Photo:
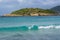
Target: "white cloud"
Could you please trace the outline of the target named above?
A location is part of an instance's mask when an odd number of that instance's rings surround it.
[[[54,5],[60,2],[60,0],[56,1],[58,0],[48,0],[44,1],[42,0],[41,3],[41,4],[46,5]]]
[[[0,0],[1,3],[3,0]]]
[[[60,0],[0,0],[0,9],[2,13],[2,10],[8,12],[7,10],[15,10],[18,9],[27,7],[31,8],[29,7],[35,7],[44,8],[48,8],[58,5],[60,5]],[[5,13],[4,11],[3,13]],[[12,11],[10,11],[10,12],[11,12]]]
[[[51,6],[58,5],[59,2],[60,4],[60,0],[56,1],[58,0],[0,0],[1,4],[0,2],[1,7],[3,4],[6,8],[10,8],[14,7],[12,8],[16,7],[21,6],[19,7],[24,7],[24,6],[28,7],[32,6],[30,7],[38,6],[36,7],[41,6],[39,7],[44,6]],[[7,5],[7,6],[6,7],[6,5]],[[19,6],[17,6],[17,5],[18,5]]]
[[[45,5],[54,5],[58,3],[59,1],[60,3],[60,0],[56,1],[58,0],[16,0],[21,4],[25,4],[36,5],[34,4],[39,5],[39,4],[42,5],[40,4]]]
[[[47,0],[45,1],[41,1],[41,4],[46,5],[51,5],[57,3],[53,0]]]
[[[0,2],[4,3],[9,2],[13,2],[17,0],[0,0]]]
[[[19,2],[24,2],[24,0],[16,0]]]

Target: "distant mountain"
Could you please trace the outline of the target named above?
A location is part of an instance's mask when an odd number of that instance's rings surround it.
[[[59,13],[60,13],[60,6],[56,6],[56,7],[51,8],[51,10],[55,11]]]

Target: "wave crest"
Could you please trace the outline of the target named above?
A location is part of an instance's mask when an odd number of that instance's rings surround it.
[[[45,29],[60,29],[60,25],[56,26],[52,25],[48,26],[38,26],[34,25],[30,27],[26,26],[14,27],[6,27],[0,28],[0,31],[22,31],[33,30]]]

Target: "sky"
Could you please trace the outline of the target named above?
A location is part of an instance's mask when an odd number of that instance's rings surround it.
[[[56,6],[60,5],[60,0],[0,0],[0,15],[11,13],[13,11],[18,10],[24,8],[39,8],[48,9],[53,7]]]

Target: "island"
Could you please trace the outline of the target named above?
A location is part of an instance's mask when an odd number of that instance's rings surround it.
[[[59,15],[57,12],[49,9],[45,9],[37,8],[24,8],[19,10],[18,10],[11,12],[13,13],[7,14],[2,15],[4,16],[55,16]]]

